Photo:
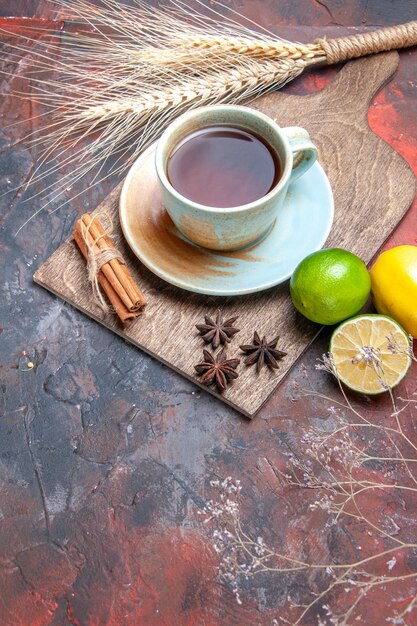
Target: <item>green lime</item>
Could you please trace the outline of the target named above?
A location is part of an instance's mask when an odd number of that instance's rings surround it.
[[[396,386],[406,375],[412,363],[410,338],[400,325],[391,318],[381,315],[360,315],[343,322],[333,333],[330,344],[330,351],[336,376],[352,390],[370,395],[382,393]]]
[[[349,251],[337,248],[331,248],[318,251],[307,256],[296,268],[291,278],[290,285],[290,291],[293,302],[298,311],[311,320],[320,324],[332,325],[356,314],[364,305],[369,297],[371,285],[370,277],[365,264],[361,259]]]

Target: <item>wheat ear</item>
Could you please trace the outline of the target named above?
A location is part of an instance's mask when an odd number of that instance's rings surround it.
[[[215,53],[226,52],[233,54],[244,54],[257,59],[302,59],[307,60],[316,59],[316,62],[325,61],[325,54],[321,46],[317,44],[311,44],[293,43],[278,39],[274,40],[265,38],[259,40],[256,36],[250,37],[196,33],[194,37],[181,32],[173,41],[173,45],[179,45],[185,48],[189,48],[200,49]]]
[[[306,63],[302,58],[295,62],[277,63],[265,61],[261,64],[246,65],[235,69],[231,68],[206,74],[204,82],[198,78],[185,80],[171,88],[167,85],[162,89],[155,88],[147,93],[138,93],[137,97],[127,98],[123,97],[91,106],[88,102],[74,106],[76,111],[67,117],[75,116],[77,120],[76,125],[82,127],[94,122],[105,123],[116,116],[131,114],[135,115],[138,119],[144,116],[159,114],[172,107],[176,108],[204,103],[217,103],[222,102],[232,97],[234,101],[259,93],[273,86],[278,87],[299,75],[306,68]]]

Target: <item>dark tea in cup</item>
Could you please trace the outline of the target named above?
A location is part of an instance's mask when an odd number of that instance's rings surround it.
[[[199,129],[182,139],[170,154],[167,164],[167,177],[173,188],[184,197],[201,205],[218,208],[232,208],[248,204],[265,196],[276,186],[282,175],[282,166],[278,154],[263,138],[242,128],[224,125]]]

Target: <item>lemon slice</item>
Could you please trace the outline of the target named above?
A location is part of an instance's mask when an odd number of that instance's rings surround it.
[[[341,324],[333,333],[330,344],[330,350],[336,373],[340,380],[352,390],[366,394],[380,394],[396,386],[406,375],[411,364],[411,346],[409,337],[399,324],[390,318],[382,315],[361,315],[350,319]]]

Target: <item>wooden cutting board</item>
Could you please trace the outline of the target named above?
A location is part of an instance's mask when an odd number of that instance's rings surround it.
[[[197,383],[193,366],[201,360],[203,343],[195,328],[195,323],[201,323],[205,312],[214,315],[220,305],[226,316],[239,315],[238,325],[241,330],[228,349],[229,356],[239,355],[239,343],[249,343],[254,330],[271,338],[278,334],[280,338],[279,347],[289,353],[276,373],[265,369],[257,376],[254,367],[239,366],[240,377],[220,396],[213,387],[207,390],[249,417],[255,414],[315,337],[320,328],[295,312],[288,294],[288,283],[259,294],[224,299],[197,295],[172,287],[149,272],[132,254],[123,240],[121,229],[117,226],[114,237],[149,302],[146,313],[124,329],[113,314],[104,315],[93,303],[83,260],[72,239],[64,243],[36,272],[34,280],[124,338]],[[250,105],[276,119],[283,126],[301,125],[307,128],[319,149],[319,159],[329,177],[335,197],[335,220],[327,245],[347,248],[369,262],[410,206],[415,192],[414,174],[401,156],[370,130],[367,121],[367,112],[372,97],[390,78],[398,66],[398,53],[391,52],[347,63],[330,86],[313,95],[300,97],[278,92],[260,98]],[[101,205],[117,219],[119,185]]]

